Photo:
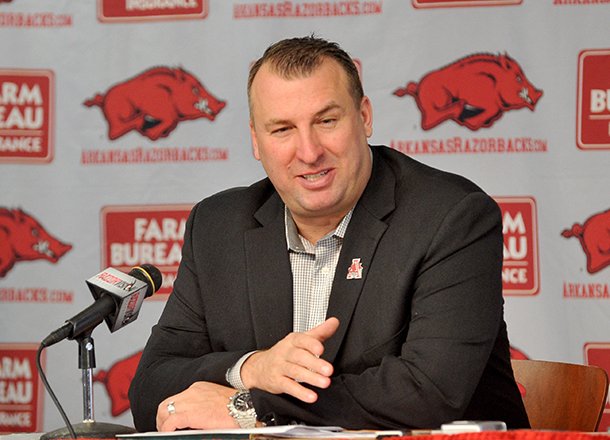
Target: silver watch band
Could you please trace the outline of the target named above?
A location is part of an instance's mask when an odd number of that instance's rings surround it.
[[[252,403],[252,400],[249,392],[245,391],[237,391],[234,395],[230,397],[229,402],[227,406],[229,413],[235,420],[240,427],[244,429],[250,429],[256,427],[257,416],[256,411]]]

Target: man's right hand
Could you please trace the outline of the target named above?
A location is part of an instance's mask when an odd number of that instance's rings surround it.
[[[323,343],[335,333],[339,326],[338,318],[331,317],[319,325],[304,333],[291,333],[267,350],[254,353],[245,361],[241,368],[241,376],[243,384],[249,389],[258,389],[275,394],[285,393],[307,403],[314,403],[317,399],[317,393],[299,384],[304,383],[320,388],[326,388],[330,385],[333,368],[332,364],[320,358],[325,349]]]

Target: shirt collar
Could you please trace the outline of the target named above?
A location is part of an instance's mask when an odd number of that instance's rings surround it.
[[[288,249],[295,252],[305,252],[307,251],[303,243],[302,238],[298,233],[297,227],[287,206],[285,205],[284,213],[285,219],[285,231]],[[353,207],[343,218],[335,229],[327,234],[323,239],[332,236],[338,238],[343,239],[353,213],[354,209]]]

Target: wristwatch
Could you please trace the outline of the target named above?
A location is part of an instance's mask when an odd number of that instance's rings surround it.
[[[250,393],[246,391],[239,391],[229,398],[229,402],[227,406],[229,413],[236,421],[241,428],[248,429],[255,428],[257,416]]]

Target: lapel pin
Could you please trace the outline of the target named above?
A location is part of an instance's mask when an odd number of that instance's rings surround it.
[[[363,265],[360,263],[361,259],[359,258],[354,258],[356,259],[352,259],[352,262],[348,270],[346,279],[361,279],[362,277]]]

